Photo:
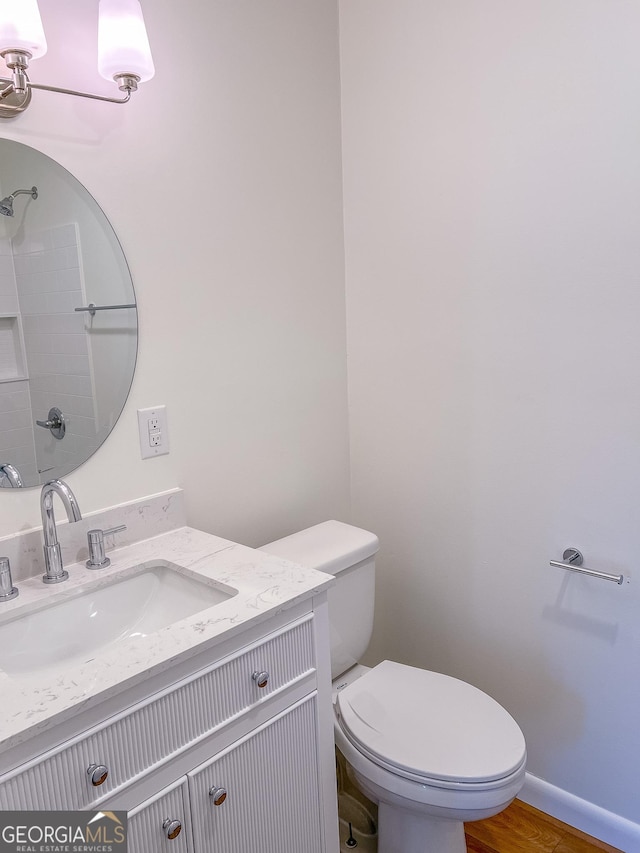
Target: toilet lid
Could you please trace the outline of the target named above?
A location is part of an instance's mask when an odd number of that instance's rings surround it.
[[[405,773],[428,779],[460,783],[489,782],[504,778],[518,769],[523,763],[526,753],[524,737],[515,720],[492,698],[475,687],[452,677],[388,661],[384,661],[338,693],[337,704],[344,733],[373,760],[391,767],[401,775]]]

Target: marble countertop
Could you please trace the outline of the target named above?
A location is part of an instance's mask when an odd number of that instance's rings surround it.
[[[187,527],[183,527],[111,552],[112,566],[98,571],[88,570],[83,563],[67,565],[70,580],[58,585],[44,585],[39,576],[20,582],[20,597],[1,606],[0,627],[23,613],[76,596],[85,589],[105,586],[142,564],[163,561],[205,581],[223,584],[239,591],[233,597],[148,635],[121,640],[97,653],[93,660],[64,667],[49,667],[14,677],[0,670],[0,753],[70,717],[80,708],[115,695],[142,680],[237,634],[328,588],[333,582],[333,577],[224,539]]]

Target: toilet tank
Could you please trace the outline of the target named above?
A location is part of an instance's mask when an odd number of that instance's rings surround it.
[[[331,648],[332,678],[336,678],[358,662],[368,646],[372,634],[375,596],[375,555],[379,547],[378,537],[367,531],[332,519],[262,546],[260,550],[336,576],[336,584],[328,590]]]

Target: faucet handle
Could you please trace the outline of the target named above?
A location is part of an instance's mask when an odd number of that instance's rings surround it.
[[[11,572],[9,557],[0,557],[0,602],[4,602],[15,598],[20,594],[17,588],[13,586]]]
[[[105,536],[126,530],[127,526],[123,524],[115,527],[103,530],[102,532]]]
[[[98,569],[108,567],[111,563],[110,559],[105,555],[104,546],[104,536],[123,531],[126,529],[126,525],[120,525],[115,527],[107,529],[93,529],[88,531],[87,536],[89,552],[89,558],[85,564],[89,569]]]

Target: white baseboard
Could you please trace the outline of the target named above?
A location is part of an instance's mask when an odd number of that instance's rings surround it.
[[[620,849],[625,853],[638,853],[640,849],[640,825],[569,793],[539,778],[527,773],[524,787],[518,796],[524,802],[604,842]]]

